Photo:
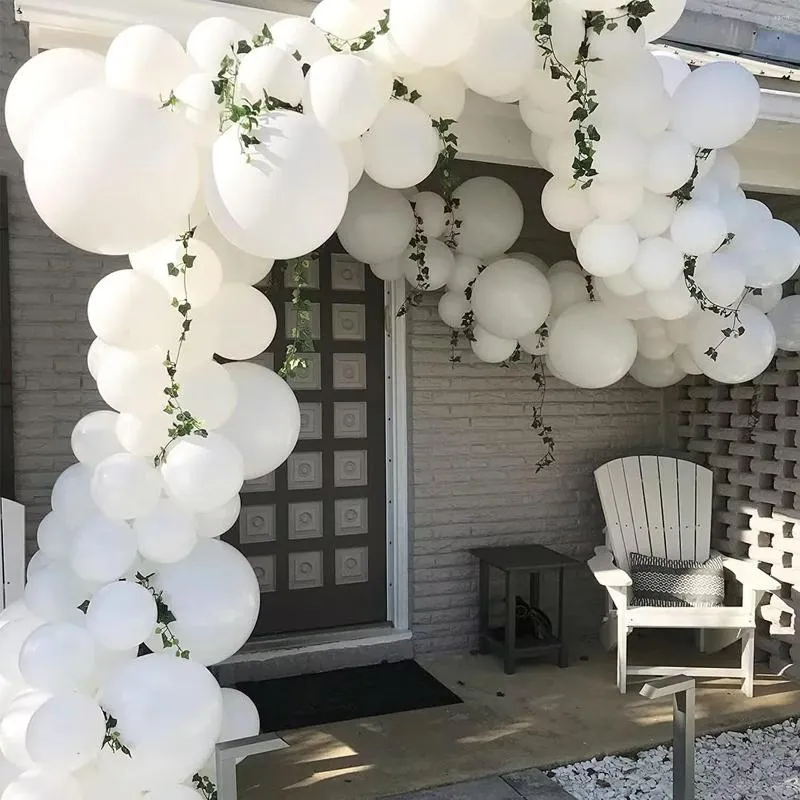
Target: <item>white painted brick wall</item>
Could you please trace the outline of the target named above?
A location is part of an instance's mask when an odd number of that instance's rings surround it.
[[[687,5],[688,10],[742,20],[778,30],[796,33],[800,33],[800,4],[795,0],[688,0]]]

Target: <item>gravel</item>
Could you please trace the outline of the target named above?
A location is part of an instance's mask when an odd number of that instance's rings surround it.
[[[786,798],[800,798],[800,721],[790,720],[770,727],[698,738],[696,745],[695,791],[697,800],[774,800]],[[672,748],[661,746],[629,757],[613,756],[569,765],[552,770],[548,774],[566,790],[580,800],[672,800]]]

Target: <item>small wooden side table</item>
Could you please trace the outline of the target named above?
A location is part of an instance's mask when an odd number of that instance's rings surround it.
[[[505,674],[513,674],[516,670],[517,658],[538,657],[556,654],[560,668],[568,666],[567,652],[564,641],[563,612],[564,569],[568,567],[579,567],[581,562],[539,545],[517,545],[480,548],[469,550],[478,560],[480,570],[479,587],[479,649],[481,653],[497,652],[503,656]],[[531,606],[539,606],[540,575],[548,571],[557,571],[558,577],[557,602],[557,619],[553,636],[546,639],[527,637],[517,640],[516,631],[516,595],[520,576],[529,575],[530,600]],[[506,623],[504,628],[490,629],[490,581],[492,568],[500,570],[505,576]]]

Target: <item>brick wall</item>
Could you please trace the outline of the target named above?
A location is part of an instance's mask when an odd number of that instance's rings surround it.
[[[686,8],[690,10],[735,19],[742,20],[778,30],[796,33],[800,33],[800,5],[794,0],[688,0]]]
[[[629,379],[610,389],[586,392],[550,378],[544,414],[557,439],[557,463],[537,475],[534,466],[544,450],[529,424],[534,390],[529,367],[519,364],[510,369],[479,363],[462,347],[462,364],[451,365],[448,330],[438,318],[434,299],[412,312],[410,330],[411,477],[413,549],[412,617],[417,652],[469,649],[475,645],[477,626],[477,572],[468,548],[491,544],[542,543],[584,560],[601,540],[602,521],[591,471],[605,460],[637,450],[657,449],[664,441],[664,392],[643,388]],[[514,185],[525,201],[526,227],[519,248],[538,254],[550,263],[575,256],[568,237],[551,229],[542,216],[539,204],[543,172],[480,164],[463,166],[467,173],[494,174]],[[568,622],[575,640],[596,634],[604,597],[585,568],[570,575],[566,593]]]
[[[696,377],[680,388],[668,406],[677,410],[677,434],[682,447],[713,469],[715,485],[713,543],[718,550],[754,562],[782,583],[782,590],[767,597],[761,607],[756,644],[761,656],[769,659],[771,668],[800,679],[800,620],[795,612],[800,608],[800,409],[800,357],[795,353],[779,352],[772,367],[750,384],[729,387]],[[800,201],[793,196],[759,195],[772,208],[774,215],[797,226],[800,221]],[[800,282],[792,285],[793,294],[800,292]]]

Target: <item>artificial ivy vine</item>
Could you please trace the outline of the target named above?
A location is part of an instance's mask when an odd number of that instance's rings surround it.
[[[113,752],[119,752],[131,758],[132,756],[130,749],[122,742],[120,733],[117,727],[118,721],[104,709],[102,709],[105,719],[105,732],[101,748],[107,747]]]
[[[362,52],[370,48],[374,43],[377,37],[389,33],[389,12],[387,9],[385,14],[375,27],[355,38],[351,40],[345,40],[328,33],[325,34],[332,49],[337,52]]]
[[[294,378],[298,371],[306,368],[308,363],[305,355],[314,352],[312,309],[311,303],[305,293],[309,286],[309,276],[312,262],[318,258],[318,253],[313,253],[300,258],[287,261],[284,268],[291,276],[292,294],[291,303],[294,314],[294,324],[290,333],[290,340],[287,344],[284,361],[278,372],[282,378]]]
[[[163,597],[163,592],[156,589],[151,583],[154,573],[147,575],[137,572],[135,576],[135,581],[150,592],[156,604],[157,614],[157,621],[155,633],[160,636],[162,644],[165,649],[174,649],[176,658],[190,659],[190,652],[182,648],[178,639],[171,630],[170,625],[177,620]]]
[[[218,796],[217,787],[211,779],[198,773],[192,776],[192,782],[195,788],[202,797],[206,800],[217,800]]]

